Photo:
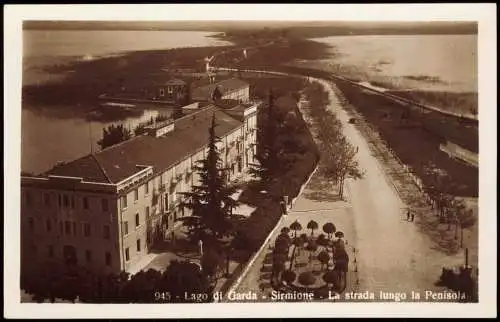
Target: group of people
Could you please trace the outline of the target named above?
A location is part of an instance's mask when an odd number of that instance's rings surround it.
[[[407,221],[409,221],[413,222],[415,217],[415,213],[410,211],[410,209],[407,209]]]

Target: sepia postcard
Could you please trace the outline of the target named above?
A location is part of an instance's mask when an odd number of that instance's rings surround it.
[[[342,317],[496,317],[496,18],[493,4],[356,4],[334,5],[278,4],[205,4],[141,5],[30,5],[4,7],[4,113],[5,139],[4,318],[45,318]]]

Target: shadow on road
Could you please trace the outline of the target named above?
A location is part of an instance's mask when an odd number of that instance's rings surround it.
[[[175,241],[167,240],[158,242],[153,245],[150,251],[151,253],[158,254],[169,252],[181,257],[188,259],[192,259],[199,258],[199,252],[198,248],[194,245],[190,243],[185,239],[176,239]]]

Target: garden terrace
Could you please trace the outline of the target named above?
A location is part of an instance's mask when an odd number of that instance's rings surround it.
[[[269,248],[262,266],[260,280],[269,283],[274,289],[284,293],[312,293],[315,299],[327,298],[329,293],[342,293],[346,288],[349,257],[345,248],[344,232],[336,231],[335,224],[328,222],[323,225],[321,234],[314,232],[321,229],[315,221],[311,220],[304,226],[295,220],[289,227],[283,227],[273,246]],[[301,299],[290,299],[285,296],[285,300],[297,301]]]

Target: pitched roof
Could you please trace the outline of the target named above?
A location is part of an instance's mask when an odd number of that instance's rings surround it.
[[[66,176],[81,177],[88,181],[107,183],[117,183],[131,176],[138,171],[137,165],[150,165],[154,167],[155,172],[164,171],[185,158],[208,144],[208,129],[211,124],[213,113],[215,116],[217,125],[215,130],[217,136],[223,136],[241,126],[241,122],[230,116],[215,106],[211,105],[198,112],[192,113],[175,121],[175,126],[173,131],[161,137],[155,137],[147,135],[142,135],[105,149],[99,152],[53,168],[47,174]]]
[[[210,98],[210,97],[217,86],[220,90],[222,95],[224,95],[229,92],[243,88],[249,86],[249,84],[239,79],[235,78],[224,80],[220,82],[199,87],[192,90],[192,96],[195,97]]]
[[[91,154],[67,163],[62,163],[55,166],[52,169],[48,170],[46,174],[61,176],[80,177],[84,178],[88,181],[106,183],[112,183],[102,168],[99,164],[98,160]]]
[[[184,85],[188,84],[184,81],[180,79],[174,78],[175,79],[171,79],[166,82],[165,85]]]

